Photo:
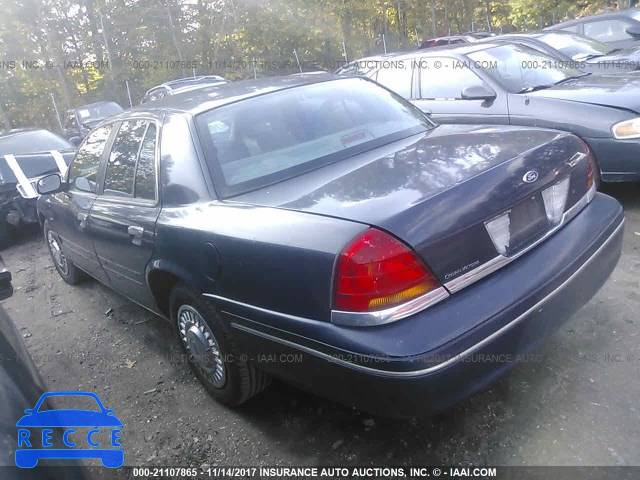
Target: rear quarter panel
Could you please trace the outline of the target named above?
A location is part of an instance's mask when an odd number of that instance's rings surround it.
[[[151,268],[161,268],[179,272],[194,287],[200,291],[276,312],[317,320],[329,321],[333,270],[336,256],[355,235],[368,227],[364,224],[282,209],[244,205],[231,205],[217,201],[182,207],[164,208],[159,216],[156,229],[157,241]]]

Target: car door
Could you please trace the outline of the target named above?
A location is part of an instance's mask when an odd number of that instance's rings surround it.
[[[160,209],[157,184],[158,138],[159,124],[154,120],[139,118],[124,121],[120,123],[104,165],[101,187],[92,207],[90,219],[90,232],[99,261],[106,273],[113,288],[133,300],[150,308],[154,303],[146,286],[145,268],[152,255],[155,237],[155,225]]]
[[[55,199],[51,203],[51,215],[49,219],[53,228],[59,234],[65,254],[75,264],[102,282],[108,282],[106,275],[99,262],[88,231],[89,223],[89,214],[97,193],[99,167],[110,138],[113,125],[105,125],[93,131],[80,146],[67,172],[68,189],[55,195]]]
[[[622,18],[616,18],[614,19],[606,19],[587,22],[583,23],[584,35],[618,48],[623,48],[631,46],[638,43],[638,39],[625,31],[634,25],[633,21]]]
[[[430,115],[432,119],[438,123],[509,124],[508,108],[505,95],[501,92],[494,89],[484,82],[471,66],[475,66],[475,62],[461,60],[449,57],[430,57],[421,57],[414,65],[419,75],[417,95],[413,103],[424,112]],[[468,87],[482,87],[497,94],[493,99],[471,99],[463,98],[462,91]]]

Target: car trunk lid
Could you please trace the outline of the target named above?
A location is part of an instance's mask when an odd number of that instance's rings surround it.
[[[234,197],[230,201],[289,209],[356,221],[383,229],[412,246],[442,283],[450,282],[497,257],[514,255],[538,241],[556,227],[549,219],[542,191],[569,177],[565,207],[571,206],[587,193],[587,149],[585,144],[573,135],[557,131],[516,127],[495,127],[448,125],[439,127],[425,135],[415,136],[277,184]],[[510,237],[505,245],[500,237],[501,231]]]

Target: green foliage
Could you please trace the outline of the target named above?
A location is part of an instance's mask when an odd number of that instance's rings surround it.
[[[348,60],[384,52],[413,48],[426,38],[475,30],[506,31],[532,29],[571,17],[604,9],[606,0],[538,0],[39,0],[4,0],[1,8],[0,35],[0,128],[10,122],[13,127],[38,125],[58,130],[58,123],[53,109],[52,94],[62,115],[67,108],[101,100],[114,100],[124,106],[129,106],[127,83],[134,104],[138,104],[147,89],[165,81],[195,74],[219,74],[231,79],[294,73],[300,70],[336,70],[344,61],[343,41]]]

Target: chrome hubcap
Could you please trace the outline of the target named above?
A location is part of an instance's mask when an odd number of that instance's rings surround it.
[[[179,308],[177,318],[180,337],[189,355],[190,360],[192,361],[203,377],[207,378],[216,388],[222,388],[226,381],[226,370],[220,349],[217,341],[213,333],[200,314],[192,307],[188,305],[183,305]]]
[[[56,236],[52,231],[48,231],[47,236],[47,240],[49,248],[55,263],[63,275],[67,276],[68,272],[68,264],[60,245]]]

